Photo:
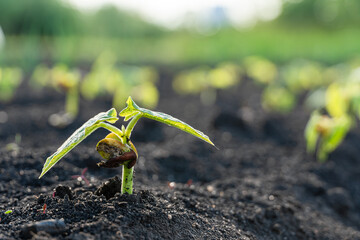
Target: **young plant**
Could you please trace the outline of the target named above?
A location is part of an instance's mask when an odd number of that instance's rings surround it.
[[[246,58],[245,57],[244,64],[246,70],[246,74],[257,83],[261,85],[266,85],[271,83],[274,82],[278,74],[278,70],[275,64],[268,60],[262,57],[256,56],[250,56]]]
[[[201,100],[204,105],[212,105],[215,103],[217,96],[217,90],[227,89],[239,84],[242,71],[240,67],[234,64],[230,63],[223,63],[214,68],[204,67],[199,67],[189,70],[183,71],[176,75],[172,83],[173,88],[178,94],[183,95],[199,95]]]
[[[79,96],[78,89],[78,85],[80,81],[80,74],[77,70],[69,71],[65,65],[56,65],[51,71],[51,76],[54,86],[59,89],[66,94],[65,111],[71,118],[75,118],[78,114]]]
[[[52,114],[49,118],[49,122],[52,126],[61,128],[66,126],[72,123],[78,113],[79,107],[79,94],[80,72],[76,70],[72,70],[68,69],[65,65],[58,64],[51,69],[44,65],[37,66],[32,75],[30,80],[30,84],[34,89],[41,90],[45,87],[50,86],[63,93],[66,95],[64,112]]]
[[[100,96],[106,96],[113,95],[113,108],[123,108],[128,95],[132,95],[134,99],[146,107],[151,109],[157,106],[159,95],[156,85],[158,78],[158,74],[155,68],[147,67],[138,67],[120,64],[117,63],[116,56],[109,52],[103,52],[94,63],[91,70],[84,78],[80,86],[81,92],[83,97],[89,100],[93,100]]]
[[[316,152],[316,156],[319,161],[324,162],[327,158],[329,153],[335,150],[341,143],[350,129],[352,125],[352,120],[349,116],[345,115],[338,117],[330,117],[326,115],[321,115],[318,111],[314,111],[311,116],[306,126],[305,131],[305,137],[307,145],[307,152],[312,153]]]
[[[215,146],[206,135],[178,119],[164,113],[151,111],[147,109],[141,108],[129,97],[127,101],[127,107],[122,110],[119,114],[126,121],[130,121],[125,129],[124,125],[120,129],[108,123],[115,123],[118,119],[116,110],[113,108],[106,112],[100,113],[90,119],[72,134],[58,149],[54,154],[47,158],[39,178],[40,178],[48,171],[63,157],[78,144],[98,128],[104,128],[112,132],[103,139],[98,142],[96,148],[99,153],[105,160],[97,164],[101,167],[114,168],[121,166],[123,167],[121,193],[133,194],[133,169],[138,157],[137,151],[130,139],[133,130],[136,124],[141,117],[148,118],[178,128],[195,136],[214,146]]]
[[[22,81],[22,70],[18,68],[0,68],[0,102],[6,102],[10,101],[15,93],[16,90],[19,86]]]
[[[305,136],[307,143],[307,148],[308,152],[315,152],[317,146],[317,158],[321,161],[325,161],[328,155],[338,147],[344,139],[354,124],[356,117],[359,118],[360,108],[360,84],[355,81],[349,81],[342,84],[336,82],[329,85],[324,94],[325,101],[324,108],[329,115],[321,115],[318,111],[314,111],[309,120],[305,130]]]
[[[262,94],[262,105],[264,109],[275,111],[283,113],[287,113],[291,111],[294,107],[296,103],[296,98],[295,94],[294,94],[284,87],[280,86],[276,86],[275,84],[272,84],[265,88]]]

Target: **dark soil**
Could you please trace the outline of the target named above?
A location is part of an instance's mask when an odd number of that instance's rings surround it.
[[[96,142],[107,134],[106,130],[98,130],[64,158],[39,181],[38,177],[45,160],[75,129],[92,116],[111,107],[111,98],[102,98],[92,102],[81,101],[81,111],[77,120],[65,129],[55,129],[46,122],[50,114],[62,111],[64,96],[54,91],[36,93],[24,83],[11,103],[0,105],[0,110],[8,113],[8,121],[0,125],[0,239],[32,238],[37,239],[332,239],[360,239],[360,131],[353,131],[325,163],[321,164],[305,152],[303,132],[309,113],[300,106],[287,116],[264,112],[260,107],[261,89],[255,86],[248,79],[235,88],[218,92],[218,97],[215,106],[202,106],[197,96],[188,97],[176,96],[170,88],[172,71],[163,69],[160,82],[161,96],[157,109],[179,118],[208,134],[217,146],[219,150],[183,132],[142,118],[135,129],[132,140],[137,147],[140,156],[135,167],[135,195],[120,195],[119,181],[115,176],[121,177],[121,169],[101,169],[95,164],[101,160],[95,149]],[[22,140],[18,147],[5,147],[14,140],[15,133],[21,133]],[[42,220],[64,221],[65,226],[51,227],[52,222]],[[84,167],[89,169],[84,176],[90,181],[88,186],[80,176]],[[8,210],[13,210],[9,215],[4,213]],[[48,226],[45,231],[41,224]]]

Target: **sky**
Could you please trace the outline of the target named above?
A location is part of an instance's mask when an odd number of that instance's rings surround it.
[[[204,19],[204,16],[212,10],[222,8],[232,23],[239,28],[252,26],[259,20],[265,21],[275,19],[281,11],[281,4],[282,0],[184,0],[180,1],[158,0],[73,0],[62,0],[67,2],[82,10],[90,11],[99,8],[105,4],[112,4],[122,9],[134,11],[148,21],[168,28],[175,28],[185,21],[190,15],[196,18]]]

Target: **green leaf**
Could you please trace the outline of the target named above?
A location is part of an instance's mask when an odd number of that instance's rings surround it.
[[[106,121],[111,123],[115,123],[118,119],[116,110],[113,108],[108,111],[100,113],[90,119],[74,132],[57,150],[54,154],[47,158],[39,178],[40,178],[50,169],[63,157],[77,145],[82,141],[94,131],[100,127],[100,123]]]
[[[326,109],[332,117],[340,117],[347,113],[348,107],[348,103],[347,99],[343,95],[341,87],[337,83],[333,83],[327,88],[326,93]]]
[[[208,136],[207,136],[203,133],[200,131],[195,129],[189,125],[176,118],[164,113],[152,111],[144,108],[140,108],[132,99],[133,98],[129,97],[126,103],[127,103],[127,107],[120,112],[119,114],[121,117],[125,117],[125,121],[129,120],[138,114],[141,114],[141,117],[144,117],[161,122],[173,127],[177,128],[193,135],[214,146],[215,146],[211,141]]]
[[[334,126],[331,131],[330,134],[323,139],[319,148],[319,152],[318,156],[320,161],[325,161],[327,157],[327,155],[336,149],[342,142],[349,131],[352,125],[352,119],[349,117],[345,115],[345,116],[335,119],[334,120]]]
[[[305,136],[307,148],[307,152],[309,153],[313,153],[315,151],[316,145],[319,135],[318,130],[317,132],[316,127],[321,117],[321,116],[318,111],[314,111],[311,115],[309,120],[306,126],[305,131]]]

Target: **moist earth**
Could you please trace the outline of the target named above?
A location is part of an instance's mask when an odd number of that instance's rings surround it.
[[[215,104],[210,106],[203,105],[198,96],[178,96],[171,89],[171,79],[176,70],[160,68],[160,102],[156,109],[179,118],[209,135],[218,149],[178,130],[150,120],[141,119],[133,132],[132,141],[137,147],[139,158],[135,166],[134,195],[120,195],[121,168],[113,169],[100,168],[95,164],[102,159],[95,149],[96,143],[109,133],[105,130],[98,130],[65,157],[41,179],[38,178],[46,157],[53,153],[73,131],[95,114],[111,109],[111,97],[102,97],[92,102],[81,100],[79,115],[71,125],[62,129],[53,128],[48,123],[48,116],[64,109],[64,95],[50,89],[39,92],[29,89],[26,80],[18,90],[12,102],[0,104],[0,110],[8,114],[8,122],[0,124],[0,239],[200,239],[360,239],[360,130],[353,130],[338,149],[332,153],[326,163],[320,163],[305,151],[303,131],[310,113],[300,104],[288,115],[265,112],[261,107],[261,89],[248,79],[232,89],[218,91]],[[13,145],[16,133],[21,134],[21,142]],[[45,221],[50,227],[44,229],[39,227]],[[55,221],[64,223],[64,225],[52,226]],[[86,167],[84,175],[89,184],[80,176]],[[121,126],[120,119],[116,126]]]

